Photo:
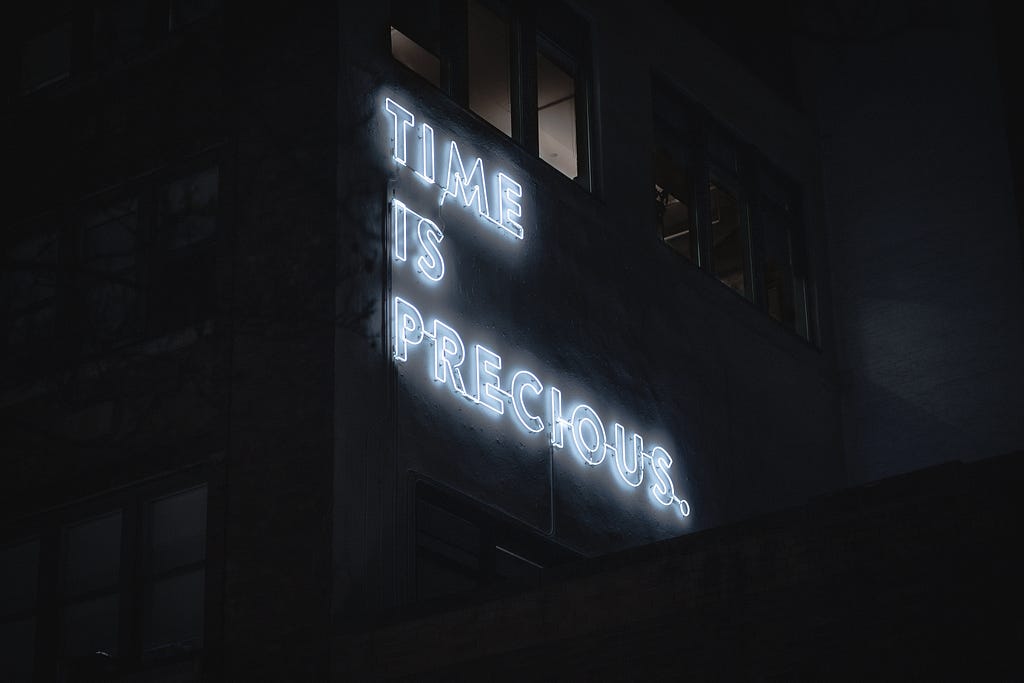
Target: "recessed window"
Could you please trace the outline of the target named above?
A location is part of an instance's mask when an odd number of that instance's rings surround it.
[[[507,135],[512,136],[511,85],[509,22],[495,11],[478,1],[472,0],[468,3],[469,108]]]
[[[183,28],[204,18],[220,8],[220,0],[170,0],[168,20],[168,28],[172,31]]]
[[[152,654],[166,655],[196,649],[202,645],[205,578],[206,517],[206,486],[201,486],[152,501],[149,506],[148,562],[144,631],[144,650]]]
[[[748,255],[749,249],[745,219],[735,192],[712,181],[709,188],[711,205],[712,249],[711,259],[715,274],[718,279],[739,293],[749,298],[750,290],[747,280]]]
[[[540,157],[569,178],[576,179],[578,175],[578,161],[576,115],[576,81],[571,68],[564,68],[543,50],[537,53],[537,94],[539,149]]]
[[[654,143],[652,151],[652,172],[656,229],[664,244],[751,302],[786,327],[812,342],[812,312],[808,304],[808,280],[802,235],[799,188],[772,167],[756,149],[744,143],[701,108],[673,91],[665,81],[654,79]]]
[[[91,348],[98,348],[110,342],[139,334],[142,321],[141,308],[142,302],[137,261],[139,244],[138,200],[131,198],[101,208],[87,215],[81,233],[81,247],[84,309],[83,322],[88,326],[87,345]]]
[[[441,76],[441,12],[439,0],[416,2],[406,0],[395,0],[391,5],[392,13],[390,35],[392,56],[398,61],[437,87],[442,87]]]
[[[0,662],[4,663],[5,676],[14,681],[31,680],[32,676],[35,645],[38,564],[40,544],[37,538],[23,543],[0,548]]]
[[[526,13],[518,4],[487,0],[470,0],[466,2],[393,2],[391,18],[391,52],[395,58],[566,176],[589,189],[593,185],[589,115],[589,32],[586,23],[561,3],[551,3]]]
[[[122,516],[120,510],[106,515],[65,527],[63,532],[61,578],[63,605],[61,619],[62,653],[71,658],[89,655],[95,652],[116,653],[118,642],[118,623],[119,619]]]
[[[684,166],[676,162],[664,148],[658,147],[654,154],[655,194],[655,212],[658,230],[662,240],[675,251],[691,261],[696,262],[698,253],[697,232],[694,225],[692,206],[692,178]]]
[[[39,234],[25,239],[10,250],[6,264],[7,322],[7,342],[10,347],[23,348],[54,335],[56,314],[58,256],[56,231],[47,229]]]

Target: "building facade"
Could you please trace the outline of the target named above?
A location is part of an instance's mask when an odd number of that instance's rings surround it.
[[[439,655],[419,658],[401,633],[467,635],[479,613],[451,609],[497,596],[491,619],[515,618],[518,590],[591,618],[572,591],[587,585],[594,596],[622,589],[614,571],[674,572],[725,528],[880,478],[952,460],[1001,455],[1024,447],[1021,343],[1024,339],[1024,273],[989,15],[951,5],[924,17],[802,7],[764,16],[644,3],[633,11],[586,3],[392,2],[373,7],[304,2],[290,8],[155,0],[65,3],[11,11],[6,37],[5,164],[11,187],[3,236],[2,535],[4,660],[13,680],[308,680],[459,674]],[[516,641],[539,667],[559,637],[556,622],[543,621],[547,641]],[[508,651],[478,645],[481,658],[461,673],[509,667]],[[647,575],[647,591],[683,595],[684,584]],[[623,623],[665,616],[622,605]],[[940,52],[949,63],[940,79],[923,65]],[[649,670],[664,677],[679,669],[662,661]],[[979,516],[1014,514],[992,502]],[[611,567],[607,580],[572,580]]]

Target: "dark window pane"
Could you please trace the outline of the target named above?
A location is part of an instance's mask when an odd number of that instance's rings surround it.
[[[220,0],[170,0],[169,27],[172,31],[192,23],[216,11],[220,6]]]
[[[196,244],[214,237],[217,233],[219,177],[218,169],[214,167],[165,185],[161,188],[160,199],[160,236],[163,246],[170,249],[178,249]]]
[[[440,4],[437,0],[417,2],[406,0],[396,0],[390,4],[392,9],[391,32],[391,43],[392,55],[399,61],[439,88],[441,86],[440,60]]]
[[[104,652],[112,655],[116,653],[117,643],[119,601],[117,594],[112,594],[93,599],[67,605],[64,609],[62,618],[63,650],[64,654],[70,657],[77,657],[98,652]]]
[[[98,4],[95,11],[94,34],[95,56],[99,64],[114,64],[130,58],[141,50],[145,45],[148,7],[148,3],[137,0],[114,0]]]
[[[202,569],[192,572],[155,581],[151,586],[145,626],[144,647],[147,651],[169,654],[198,648],[202,645],[205,573]]]
[[[474,573],[462,566],[450,564],[442,558],[437,558],[428,553],[420,552],[417,557],[417,593],[420,599],[427,599],[471,591],[480,584]]]
[[[769,314],[791,329],[796,329],[796,310],[794,300],[794,278],[791,255],[791,234],[788,217],[782,209],[767,205],[762,214],[764,230],[765,256],[764,272],[765,284],[765,292]]]
[[[33,90],[67,77],[70,70],[71,24],[65,22],[35,36],[23,43],[21,53],[21,84],[24,91]]]
[[[38,568],[39,540],[35,539],[21,544],[0,549],[0,619],[16,613],[32,609],[35,605],[37,585]]]
[[[82,255],[85,278],[85,318],[93,345],[128,336],[137,332],[141,319],[141,299],[136,269],[138,216],[136,200],[131,199],[97,211],[88,217],[82,232]]]
[[[208,319],[214,313],[213,306],[217,299],[215,238],[218,232],[218,169],[212,168],[163,186],[160,192],[160,211],[158,229],[158,242],[163,248],[158,255],[147,305],[150,333],[161,333]]]
[[[469,68],[469,105],[472,110],[507,135],[511,136],[510,71],[509,23],[479,2],[470,1],[468,14]]]
[[[576,118],[576,92],[574,76],[541,51],[537,53],[537,86],[539,153],[542,159],[570,178],[575,179],[578,174],[578,160]]]
[[[0,623],[0,662],[3,668],[3,680],[15,683],[27,683],[32,680],[36,623],[34,618],[25,620]]]
[[[710,186],[712,237],[712,261],[715,273],[718,279],[742,295],[749,297],[750,290],[746,274],[747,270],[748,248],[747,237],[744,220],[738,200],[734,193],[712,182]]]
[[[65,595],[74,596],[90,591],[109,587],[117,583],[119,576],[121,537],[121,513],[119,511],[102,517],[67,527],[64,532],[64,553],[63,582]]]
[[[206,487],[202,486],[153,501],[150,508],[150,569],[154,574],[203,560],[205,556],[206,532]]]
[[[657,225],[660,236],[673,249],[695,263],[697,259],[697,234],[693,224],[691,208],[692,189],[691,180],[685,168],[675,163],[667,151],[659,147],[654,152],[654,167],[656,214]]]

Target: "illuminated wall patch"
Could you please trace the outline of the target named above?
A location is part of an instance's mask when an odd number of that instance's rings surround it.
[[[562,390],[523,367],[508,368],[499,352],[470,339],[467,345],[458,329],[436,317],[428,319],[407,297],[394,295],[390,304],[391,354],[396,363],[410,363],[415,357],[422,361],[424,374],[452,395],[498,418],[506,417],[553,453],[563,452],[587,467],[609,467],[614,477],[634,489],[644,486],[655,508],[673,508],[683,517],[690,516],[690,504],[679,494],[673,476],[673,458],[663,446],[655,444],[647,452],[643,435],[617,422],[606,424],[590,403],[578,400],[563,404]],[[447,273],[442,246],[458,236],[446,235],[442,219],[429,219],[425,213],[452,201],[520,241],[526,237],[523,225],[524,186],[502,171],[490,177],[485,170],[485,159],[464,156],[458,140],[448,138],[438,147],[448,155],[443,160],[435,158],[437,130],[425,121],[418,121],[414,112],[388,97],[383,108],[389,122],[390,154],[400,173],[408,173],[440,194],[434,207],[410,207],[408,197],[392,196],[389,214],[391,263],[394,269],[412,270],[420,287],[441,284]],[[445,175],[443,187],[436,180],[437,163]]]

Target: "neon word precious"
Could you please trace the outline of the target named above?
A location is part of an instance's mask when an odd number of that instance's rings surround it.
[[[571,410],[564,408],[561,391],[553,385],[548,387],[544,400],[545,386],[533,372],[523,369],[511,374],[503,374],[503,359],[498,353],[480,344],[467,347],[457,329],[436,318],[427,322],[414,304],[397,295],[392,301],[393,359],[408,363],[412,347],[432,346],[432,353],[426,354],[427,369],[434,381],[445,386],[454,394],[500,416],[507,412],[517,424],[530,433],[547,432],[549,442],[554,449],[564,449],[569,442],[585,465],[594,466],[603,464],[610,452],[619,480],[636,489],[647,479],[651,496],[659,505],[676,508],[684,518],[690,514],[689,502],[677,495],[670,472],[674,460],[665,449],[656,445],[647,452],[642,435],[633,431],[628,439],[625,427],[617,422],[611,425],[611,441],[603,421],[595,410],[585,403],[576,404]]]
[[[460,202],[462,206],[475,208],[477,214],[504,231],[519,239],[523,239],[525,233],[521,222],[523,189],[521,185],[506,174],[499,172],[491,182],[492,196],[497,196],[496,207],[488,200],[488,184],[485,174],[483,159],[477,158],[467,170],[457,142],[452,139],[447,146],[447,168],[440,199],[442,205],[450,198]],[[384,108],[391,118],[392,158],[399,164],[411,167],[418,178],[429,184],[436,184],[436,152],[434,128],[422,121],[418,128],[419,145],[410,145],[409,132],[417,127],[414,113],[387,97]],[[410,147],[419,147],[412,152],[417,156],[414,169]]]

